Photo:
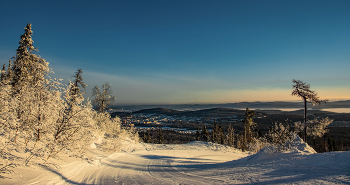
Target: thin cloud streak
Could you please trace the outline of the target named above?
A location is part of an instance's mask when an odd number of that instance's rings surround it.
[[[159,76],[150,78],[142,78],[116,75],[106,74],[90,71],[84,71],[83,76],[85,81],[88,85],[86,92],[85,97],[91,99],[91,90],[95,85],[100,86],[106,82],[110,83],[115,96],[117,97],[116,104],[160,104],[173,103],[177,104],[186,103],[228,103],[246,101],[288,101],[299,100],[296,98],[291,96],[291,85],[287,88],[268,88],[254,87],[250,89],[245,88],[243,89],[232,87],[227,87],[230,83],[216,79],[201,79],[186,77],[162,76],[163,78]],[[330,89],[315,87],[314,90],[323,98],[333,99],[340,98],[344,99],[349,98],[350,90],[346,88],[338,88]]]

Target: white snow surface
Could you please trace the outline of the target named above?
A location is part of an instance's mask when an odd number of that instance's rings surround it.
[[[130,140],[124,141],[120,152],[108,154],[93,146],[88,154],[94,159],[89,163],[83,160],[76,160],[68,159],[55,161],[60,167],[45,166],[16,167],[17,175],[0,178],[0,184],[29,184],[33,185],[42,184],[136,184],[350,184],[350,152],[339,152],[317,153],[299,138],[293,143],[294,149],[287,151],[276,153],[271,152],[268,148],[263,149],[257,153],[253,154],[222,145],[204,142],[193,142],[186,144],[158,144],[136,143]]]

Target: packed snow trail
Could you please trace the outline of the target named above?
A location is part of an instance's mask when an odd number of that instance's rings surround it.
[[[80,184],[198,184],[350,184],[350,152],[333,152],[318,154],[313,152],[308,146],[300,147],[296,150],[291,152],[270,154],[264,151],[251,155],[232,148],[216,144],[201,142],[191,142],[193,143],[178,145],[161,145],[140,143],[136,144],[128,143],[123,149],[123,151],[109,155],[95,149],[91,151],[95,159],[92,164],[87,163],[83,161],[77,161],[60,165],[61,169],[53,168],[45,168],[27,169],[21,173],[29,173],[34,174],[30,177],[25,175],[21,178],[15,177],[11,180],[5,179],[2,184]]]

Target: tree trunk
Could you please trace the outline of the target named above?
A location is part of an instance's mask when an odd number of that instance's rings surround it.
[[[306,140],[306,133],[307,129],[306,125],[307,117],[307,109],[306,98],[304,98],[304,142],[308,142]]]

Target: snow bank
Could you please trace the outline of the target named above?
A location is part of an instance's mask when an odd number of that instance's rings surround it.
[[[282,150],[283,146],[279,146],[273,145],[267,146],[262,149],[255,154],[252,155],[247,158],[247,160],[257,160],[270,159],[277,156],[286,157],[292,155],[305,155],[317,153],[316,151],[301,139],[298,135],[294,135],[291,143],[290,144],[286,144]]]
[[[291,145],[291,151],[297,152],[303,154],[310,154],[317,153],[316,151],[305,142],[297,135],[295,135],[293,141]]]

